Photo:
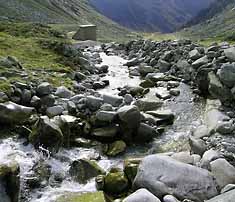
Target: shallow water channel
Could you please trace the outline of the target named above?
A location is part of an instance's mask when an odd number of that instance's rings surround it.
[[[30,173],[33,165],[40,160],[47,162],[52,168],[52,173],[64,175],[65,177],[61,184],[50,185],[40,189],[35,189],[34,192],[24,198],[29,198],[29,202],[51,202],[62,193],[69,192],[88,192],[96,190],[94,179],[85,185],[79,184],[71,180],[67,173],[69,168],[69,164],[74,160],[81,158],[99,159],[98,162],[100,166],[106,170],[113,166],[121,166],[124,158],[128,156],[143,156],[157,149],[158,145],[163,143],[167,143],[170,141],[176,141],[186,137],[189,135],[191,129],[198,125],[204,108],[204,103],[200,102],[194,103],[192,91],[189,86],[182,84],[179,86],[181,93],[179,96],[165,102],[163,108],[171,109],[175,113],[176,117],[174,124],[167,129],[163,134],[152,143],[148,145],[134,146],[136,147],[129,148],[125,155],[117,158],[107,159],[107,157],[102,156],[98,158],[99,155],[95,149],[73,148],[75,149],[63,149],[53,157],[41,154],[44,152],[38,152],[30,145],[24,146],[24,139],[10,138],[0,140],[0,163],[15,160],[20,164],[21,170],[21,176],[22,182]],[[132,86],[137,86],[141,81],[139,77],[134,77],[130,78],[128,68],[122,65],[127,61],[119,56],[108,56],[104,53],[99,53],[102,59],[104,64],[109,66],[109,72],[106,77],[110,82],[110,86],[99,91],[101,93],[106,93],[117,94],[118,92],[117,88],[127,85]],[[148,95],[151,99],[155,99],[153,88]],[[22,190],[22,195],[24,195],[24,190]]]

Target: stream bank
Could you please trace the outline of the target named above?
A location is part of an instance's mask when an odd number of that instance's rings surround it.
[[[225,86],[213,80],[209,80],[209,98],[213,95],[215,100],[206,99],[201,96],[205,93],[198,83],[191,78],[198,78],[198,74],[212,72],[219,68],[218,62],[225,63],[222,59],[223,55],[219,45],[211,47],[206,50],[189,41],[169,42],[158,43],[146,41],[136,41],[126,45],[114,44],[107,44],[100,47],[90,47],[82,49],[84,56],[80,58],[83,71],[77,71],[74,75],[75,84],[73,90],[63,87],[55,88],[49,83],[45,82],[28,86],[21,83],[15,83],[17,93],[22,92],[18,105],[14,102],[19,93],[5,99],[2,103],[0,109],[1,125],[19,125],[12,136],[1,139],[0,148],[0,164],[8,165],[12,171],[11,162],[19,163],[20,185],[19,202],[53,202],[69,200],[68,196],[78,193],[103,191],[113,199],[127,197],[124,201],[129,201],[127,194],[137,190],[165,202],[164,197],[174,197],[175,201],[189,199],[196,202],[212,198],[218,194],[226,185],[235,183],[232,176],[223,184],[217,172],[218,166],[216,159],[222,159],[226,162],[225,172],[228,167],[233,169],[233,153],[231,147],[232,138],[224,135],[233,133],[234,125],[232,108],[227,103],[228,99],[217,100],[221,94],[217,89],[221,89]],[[18,202],[6,190],[1,197],[6,202]],[[181,169],[187,173],[194,173],[200,177],[196,181],[189,176],[182,177]],[[161,182],[161,186],[145,182],[143,176],[151,183],[151,173],[154,177],[155,182]],[[16,172],[10,171],[2,176],[1,187],[7,175],[16,176]],[[155,173],[151,164],[167,165],[162,167]],[[28,91],[32,92],[29,102],[24,103]],[[179,181],[179,187],[185,187],[185,181],[180,179],[186,179],[188,188],[180,189],[174,180]],[[175,168],[171,177],[170,172],[172,164]],[[151,193],[140,188],[151,189]],[[203,80],[202,74],[199,81],[208,82]],[[133,193],[138,195],[138,200],[142,200],[138,193]],[[212,162],[213,170],[208,167]],[[223,147],[230,142],[230,147]],[[161,180],[161,175],[167,177]],[[226,108],[222,105],[226,101]],[[230,58],[223,57],[225,61]],[[223,136],[218,138],[218,133]],[[162,157],[159,153],[165,153]],[[160,190],[164,186],[166,190]],[[193,192],[195,186],[197,191]],[[212,70],[216,63],[216,68]]]

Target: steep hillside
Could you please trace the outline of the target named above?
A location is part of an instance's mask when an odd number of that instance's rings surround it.
[[[193,24],[198,23],[200,23],[189,28],[185,28],[184,31],[181,32],[183,36],[187,36],[187,37],[203,39],[204,38],[213,38],[215,37],[220,38],[223,40],[235,40],[235,31],[234,33],[235,27],[235,0],[218,0],[208,9],[207,9],[200,13],[200,15],[193,21],[192,22]]]
[[[73,31],[77,29],[77,24],[92,23],[98,25],[99,33],[99,38],[104,39],[108,39],[113,40],[114,36],[121,39],[126,37],[126,35],[130,34],[128,30],[118,25],[102,15],[95,11],[89,4],[86,0],[10,0],[6,1],[4,0],[0,0],[0,19],[10,21],[24,21],[37,22],[61,25],[58,27],[68,29],[68,31]]]
[[[145,0],[144,2],[141,0],[120,0],[116,1],[104,0],[89,0],[94,7],[101,13],[122,25],[135,30],[148,31],[150,32],[153,31],[172,32],[173,31],[187,22],[193,17],[197,15],[199,11],[208,7],[214,0],[157,0]]]

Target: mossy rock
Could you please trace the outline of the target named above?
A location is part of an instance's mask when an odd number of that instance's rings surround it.
[[[11,202],[18,202],[19,198],[20,184],[20,178],[19,176],[20,172],[20,168],[18,164],[16,163],[12,163],[8,165],[0,165],[0,192],[1,190],[0,196],[3,198],[9,198]]]
[[[99,191],[100,192],[86,193],[81,193],[75,194],[71,193],[60,197],[55,201],[58,202],[106,202],[105,197],[103,192]]]
[[[120,140],[118,141],[116,141],[109,145],[108,144],[108,148],[106,152],[105,152],[108,156],[112,156],[113,157],[118,155],[122,153],[126,150],[126,143],[124,141]]]
[[[155,86],[155,83],[150,80],[147,79],[147,80],[142,81],[140,84],[141,87],[146,88],[151,88]]]
[[[129,183],[128,180],[125,175],[124,172],[118,169],[111,169],[111,171],[105,176],[104,183],[104,189],[105,193],[112,195],[118,195],[123,194],[128,191],[129,187]]]
[[[124,162],[124,172],[128,179],[131,184],[133,183],[135,177],[136,177],[139,165],[141,160],[140,158],[135,158],[137,159],[126,159]]]
[[[97,161],[84,159],[80,159],[75,161],[71,164],[71,166],[69,170],[70,175],[74,178],[74,180],[82,184],[84,184],[89,180],[93,178],[98,176],[99,175],[104,175],[105,173],[105,171],[95,162]]]

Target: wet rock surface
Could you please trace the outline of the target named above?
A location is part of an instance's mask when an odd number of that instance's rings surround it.
[[[74,85],[69,87],[65,85],[55,86],[46,81],[13,82],[11,92],[0,92],[0,152],[0,173],[0,201],[9,202],[55,202],[80,200],[85,201],[104,201],[110,198],[129,202],[157,201],[168,202],[187,201],[200,202],[206,200],[213,202],[221,201],[228,202],[234,197],[233,186],[234,182],[235,149],[234,145],[235,115],[233,108],[234,100],[234,47],[225,48],[217,44],[206,48],[187,40],[157,42],[142,40],[121,44],[113,43],[80,48],[74,44],[74,56],[78,61],[79,65],[69,77]],[[1,59],[0,63],[11,69],[21,69],[24,74],[23,66],[15,57]],[[1,171],[2,165],[17,161],[19,169],[5,174]],[[11,179],[8,183],[4,182],[6,174]],[[14,186],[14,194],[8,187]]]

